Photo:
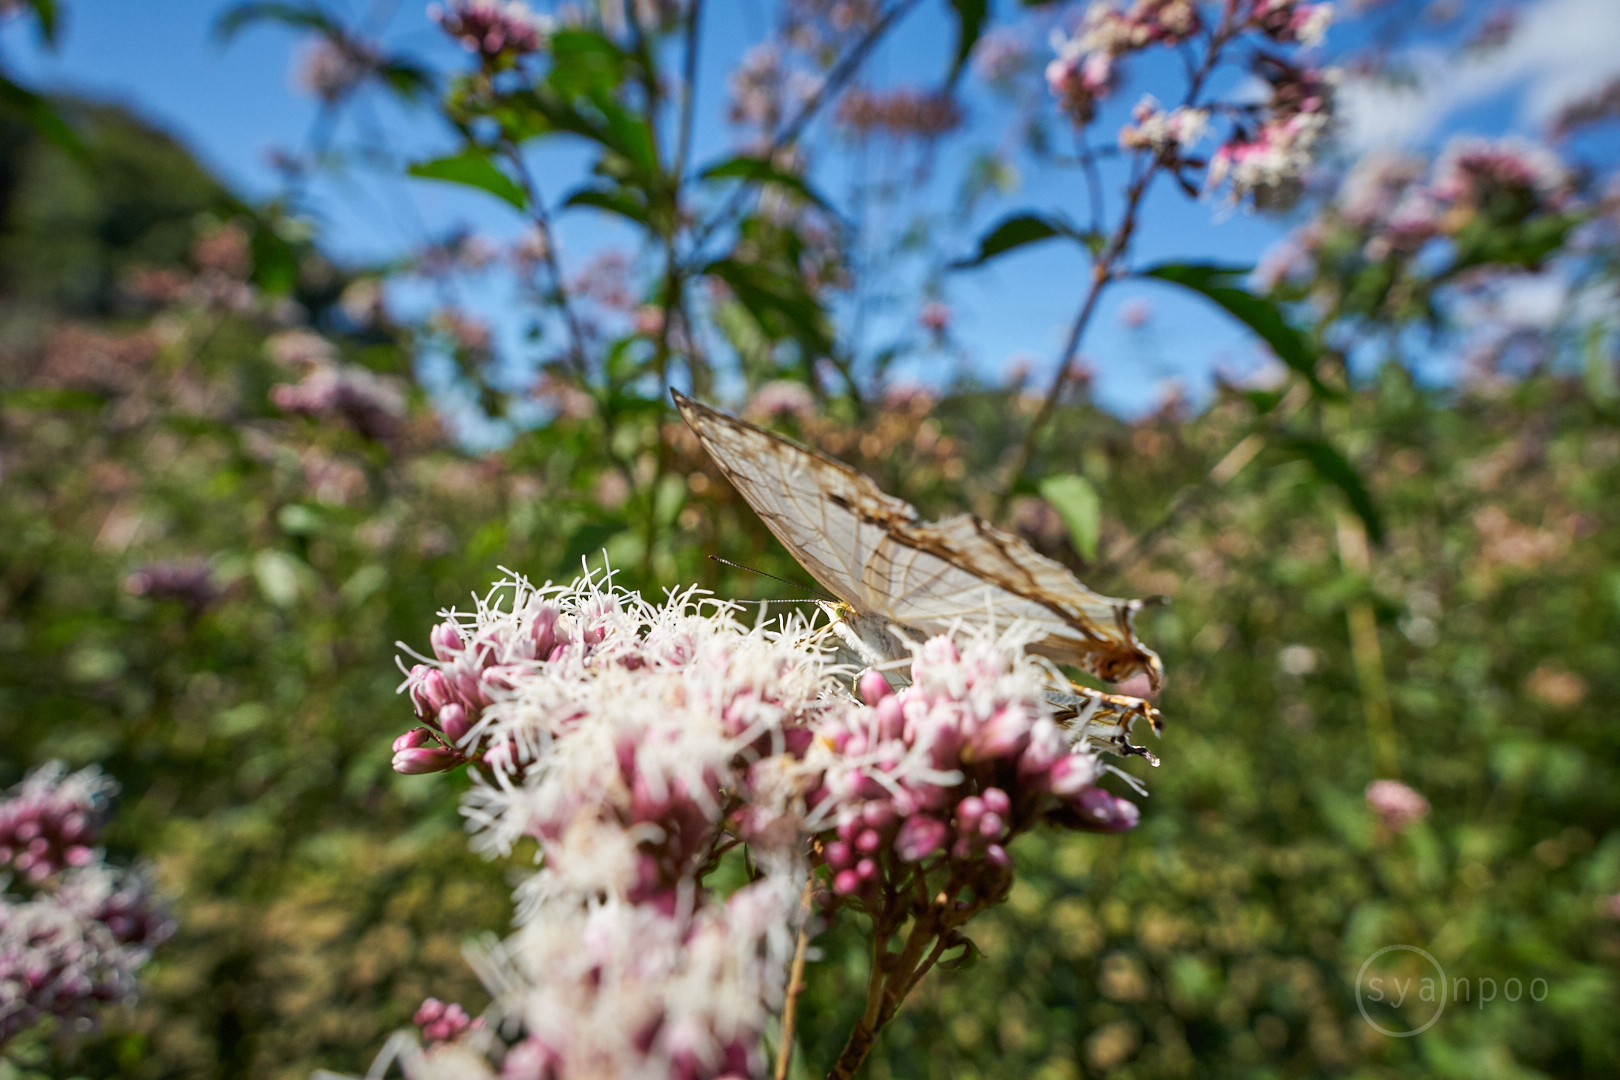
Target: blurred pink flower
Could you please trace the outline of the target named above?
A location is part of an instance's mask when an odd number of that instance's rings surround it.
[[[384,439],[393,435],[406,410],[405,394],[393,381],[364,368],[353,365],[319,364],[297,384],[284,384],[271,388],[271,402],[284,411],[322,418],[338,418],[345,421],[366,438]]]
[[[473,1028],[481,1026],[481,1022],[471,1019],[462,1007],[455,1003],[447,1004],[436,998],[428,997],[414,1014],[412,1022],[421,1029],[424,1039],[431,1043],[453,1040]]]
[[[937,338],[946,334],[953,319],[953,310],[946,304],[935,299],[925,303],[918,317],[919,324]]]
[[[1436,163],[1431,188],[1436,198],[1482,208],[1497,194],[1528,196],[1545,201],[1555,201],[1567,192],[1571,182],[1570,173],[1558,156],[1548,149],[1514,135],[1494,140],[1471,136],[1459,136],[1449,142]]]
[[[54,762],[33,770],[0,801],[0,861],[29,883],[21,899],[9,874],[0,878],[0,1046],[49,1015],[84,1026],[99,1005],[128,998],[136,988],[135,974],[173,929],[143,875],[110,868],[92,846],[114,785],[93,766],[70,775],[62,763]]]
[[[354,41],[337,42],[325,36],[308,43],[299,54],[293,80],[296,88],[329,103],[338,101],[359,85],[377,65],[376,53]]]
[[[157,600],[178,600],[195,614],[208,607],[219,596],[219,589],[213,582],[209,563],[202,559],[151,562],[132,572],[124,579],[123,588],[132,595]]]
[[[774,380],[763,384],[749,401],[744,413],[747,417],[758,422],[766,422],[787,414],[801,421],[811,419],[816,413],[816,400],[810,388],[802,382],[793,380]]]
[[[1133,110],[1132,123],[1122,128],[1117,139],[1123,149],[1147,149],[1161,157],[1173,160],[1200,141],[1208,129],[1209,115],[1208,110],[1179,107],[1169,112],[1164,111],[1152,96],[1148,94]]]
[[[1391,779],[1381,779],[1370,783],[1366,790],[1366,801],[1383,825],[1395,833],[1403,832],[1413,824],[1429,815],[1431,806],[1424,796],[1400,781]]]
[[[981,37],[975,47],[972,56],[973,67],[979,77],[990,83],[1002,83],[1012,78],[1025,68],[1031,58],[1030,48],[1019,32],[1006,28],[998,27],[990,30]]]
[[[1152,320],[1153,312],[1151,304],[1144,299],[1134,298],[1123,305],[1120,311],[1120,322],[1129,329],[1136,330],[1143,328]]]
[[[552,30],[550,18],[535,13],[522,0],[451,0],[447,7],[434,4],[429,7],[429,16],[468,51],[479,54],[486,62],[503,57],[518,57],[538,51]]]
[[[1250,0],[1248,18],[1254,27],[1278,43],[1295,43],[1307,46],[1318,44],[1323,38],[1333,19],[1334,8],[1332,3],[1305,3],[1298,0]]]

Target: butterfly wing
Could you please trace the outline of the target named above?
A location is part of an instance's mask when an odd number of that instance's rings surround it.
[[[917,519],[917,511],[910,504],[882,492],[871,480],[843,463],[713,409],[672,390],[677,407],[708,453],[769,529],[824,588],[862,614],[882,610],[883,597],[872,595],[863,578],[863,570],[893,524]]]
[[[1156,690],[1163,680],[1162,661],[1135,636],[1134,615],[1143,602],[1102,596],[1086,587],[1065,566],[1035,551],[1026,542],[971,515],[961,515],[933,523],[902,523],[892,533],[896,545],[907,550],[904,556],[873,567],[889,599],[888,614],[897,621],[932,633],[946,628],[952,619],[989,609],[998,617],[1016,618],[1033,624],[1044,633],[1029,650],[1116,682],[1143,671]]]
[[[863,615],[877,615],[926,633],[944,632],[958,619],[973,620],[991,612],[995,617],[1030,621],[1045,633],[1030,650],[1115,682],[1143,670],[1156,688],[1163,677],[1160,659],[1137,639],[1131,620],[1142,602],[1104,597],[1084,587],[1065,566],[1034,551],[1023,541],[968,514],[929,524],[919,520],[915,507],[882,491],[871,480],[848,465],[674,393],[676,404],[711,456],[768,527],[822,586]]]

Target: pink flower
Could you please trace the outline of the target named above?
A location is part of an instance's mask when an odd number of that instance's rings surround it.
[[[430,1042],[441,1042],[455,1039],[468,1030],[479,1025],[477,1021],[472,1020],[459,1004],[447,1004],[436,998],[428,997],[413,1016],[413,1023],[422,1029],[424,1039]]]
[[[132,595],[158,600],[178,600],[194,614],[209,607],[219,595],[219,588],[213,584],[211,569],[206,560],[195,559],[178,561],[163,561],[146,564],[124,578],[124,589]]]
[[[1296,43],[1308,46],[1319,44],[1333,19],[1334,9],[1332,3],[1303,3],[1298,0],[1252,0],[1248,17],[1253,26],[1272,39],[1281,43]]]
[[[505,58],[516,58],[538,51],[551,31],[551,20],[535,13],[521,0],[451,0],[447,9],[433,4],[428,14],[449,34],[459,40],[465,49],[478,55],[487,62]]]
[[[792,417],[802,422],[815,416],[817,410],[815,398],[810,388],[802,382],[794,380],[774,380],[763,384],[749,401],[744,411],[746,416],[758,422],[769,422],[784,416]]]
[[[1143,98],[1133,111],[1133,123],[1121,129],[1118,140],[1122,149],[1141,149],[1150,150],[1159,156],[1173,160],[1183,151],[1189,149],[1202,139],[1208,127],[1209,115],[1207,110],[1178,107],[1168,113],[1161,109],[1155,99],[1150,95]]]
[[[1030,58],[1029,48],[1020,35],[1013,31],[1003,28],[994,28],[980,38],[973,51],[972,62],[975,71],[982,79],[993,84],[1006,82],[1023,70]]]
[[[1400,781],[1391,779],[1380,779],[1369,784],[1366,790],[1366,801],[1385,827],[1394,832],[1403,832],[1413,824],[1429,815],[1431,806],[1424,796]]]
[[[1559,158],[1550,151],[1519,137],[1511,136],[1496,140],[1460,135],[1446,146],[1435,166],[1431,189],[1437,199],[1483,208],[1498,196],[1555,203],[1568,191],[1571,175]]]
[[[359,43],[345,40],[340,42],[323,36],[309,44],[300,55],[294,79],[298,88],[329,103],[335,102],[347,95],[376,67],[377,59],[375,52]]]
[[[271,402],[284,411],[322,418],[341,418],[366,438],[382,440],[392,436],[407,408],[403,391],[390,379],[358,366],[328,364],[315,366],[299,383],[278,385],[270,393]]]
[[[81,1024],[92,1019],[99,1004],[128,998],[136,990],[136,973],[173,928],[143,875],[106,866],[92,845],[108,798],[116,786],[93,767],[69,775],[60,761],[33,770],[0,801],[0,868],[9,868],[28,883],[22,899],[8,882],[0,899],[0,1045],[48,1016]]]
[[[937,337],[943,336],[948,330],[953,317],[952,309],[947,305],[937,300],[926,302],[919,316],[919,323],[931,334]]]
[[[465,759],[454,751],[439,747],[425,747],[411,748],[407,747],[394,752],[392,763],[393,770],[402,774],[415,775],[446,771],[461,763]]]
[[[32,881],[40,881],[70,866],[85,866],[96,858],[92,848],[97,838],[108,800],[117,787],[94,766],[69,775],[59,761],[34,769],[0,801],[0,867],[7,866]]]

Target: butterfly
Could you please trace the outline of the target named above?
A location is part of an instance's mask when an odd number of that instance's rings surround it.
[[[1163,663],[1137,638],[1132,620],[1145,602],[1104,597],[1088,589],[1063,565],[1037,552],[1024,541],[969,513],[927,523],[910,503],[883,492],[870,478],[840,461],[671,391],[678,410],[716,464],[776,537],[823,588],[835,597],[833,629],[861,661],[875,668],[910,658],[901,636],[906,631],[927,636],[949,632],[956,624],[994,618],[1030,623],[1039,635],[1027,650],[1115,683],[1142,672],[1155,691],[1163,684]],[[1131,725],[1139,717],[1161,732],[1162,718],[1147,701],[1072,684],[1048,696],[1091,743],[1118,753],[1156,758],[1128,741]]]

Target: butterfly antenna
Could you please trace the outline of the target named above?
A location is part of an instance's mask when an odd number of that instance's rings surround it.
[[[796,582],[734,562],[719,556],[710,554],[709,559],[737,569],[772,579],[804,592],[814,593],[818,591]],[[820,597],[812,596],[811,601],[764,601],[768,602],[811,602],[815,600],[825,599],[831,602],[836,602],[835,598],[824,595]]]

